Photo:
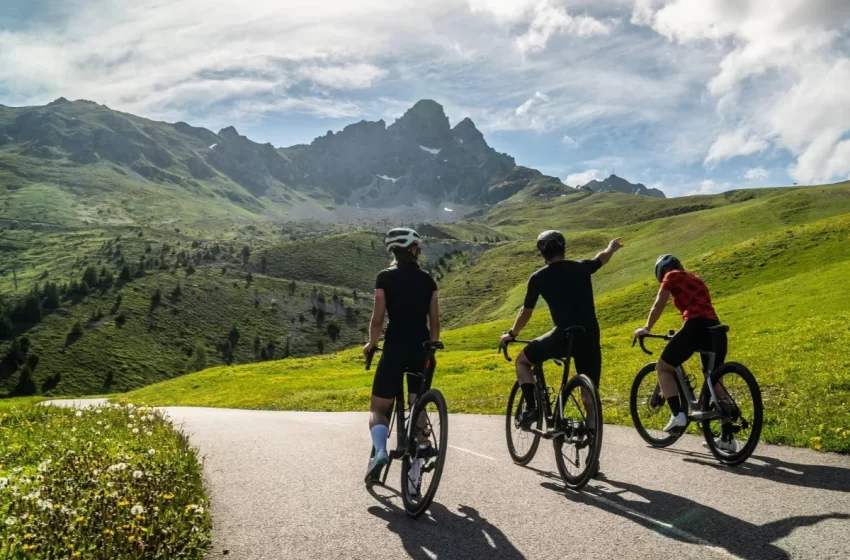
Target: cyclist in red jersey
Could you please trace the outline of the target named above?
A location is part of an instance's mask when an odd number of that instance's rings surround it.
[[[704,281],[696,275],[685,270],[680,261],[673,255],[667,254],[660,256],[655,265],[655,277],[661,285],[644,327],[638,328],[634,333],[634,338],[649,334],[661,315],[671,296],[674,304],[682,315],[683,325],[666,347],[656,365],[660,386],[671,410],[671,419],[663,429],[666,432],[683,429],[687,424],[685,409],[680,401],[675,375],[676,368],[684,363],[697,351],[712,351],[716,353],[715,364],[720,366],[725,360],[727,349],[726,334],[719,335],[714,342],[709,328],[721,324],[712,304],[709,291]]]

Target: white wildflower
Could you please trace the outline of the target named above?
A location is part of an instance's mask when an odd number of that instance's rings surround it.
[[[77,416],[75,417],[82,417],[83,413],[81,410],[77,410],[75,415]]]
[[[53,507],[53,503],[49,500],[45,500],[39,499],[36,503],[37,507],[40,509],[50,511]]]
[[[9,483],[9,479],[4,477],[0,477],[0,489],[2,489],[7,487]]]
[[[200,506],[195,510],[195,513],[198,515],[202,515],[204,512],[204,508]]]
[[[102,410],[99,408],[95,410],[95,413],[98,414],[102,414]]]
[[[148,450],[148,454],[151,455],[155,455],[156,453],[155,449],[152,448]]]
[[[97,420],[97,425],[100,426],[104,425],[103,424],[103,422],[99,420],[98,422]]]
[[[71,432],[76,432],[76,427],[72,427]]]
[[[13,470],[14,473],[19,473],[23,471],[23,467],[15,467]]]
[[[128,423],[127,426],[128,429],[131,429],[135,426],[131,423]]]
[[[132,432],[133,434],[137,434],[139,433],[139,429],[137,428],[133,428]]]
[[[49,464],[53,461],[50,459],[48,459],[43,461],[39,464],[37,468],[38,472],[45,472],[49,469]]]
[[[138,505],[134,505],[131,509],[131,514],[134,515],[142,515],[145,511],[144,507],[142,505],[136,504]]]
[[[143,472],[139,470],[135,470],[132,475],[134,479],[139,479],[143,477]]]
[[[5,523],[7,526],[11,526],[15,524],[16,522],[16,520],[12,517],[7,517],[5,521]]]
[[[99,476],[101,472],[101,469],[94,469],[92,472],[93,475],[95,476]]]
[[[153,432],[151,431],[147,431],[145,432],[148,437],[149,435],[149,437],[153,435]]]
[[[126,463],[121,462],[123,463],[118,463],[111,466],[107,468],[107,471],[111,473],[119,472],[125,470],[127,467]]]
[[[34,490],[29,493],[26,497],[26,499],[31,500],[35,500],[39,498],[40,498],[40,491],[36,490]]]
[[[66,505],[62,505],[60,510],[63,514],[70,515],[75,515],[76,512],[70,508]]]
[[[114,483],[110,481],[106,483],[107,488],[112,488],[114,485]]]
[[[126,406],[127,408],[131,410],[135,408],[135,405],[132,403],[128,403]]]

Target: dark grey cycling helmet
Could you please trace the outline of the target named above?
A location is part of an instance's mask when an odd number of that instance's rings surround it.
[[[663,281],[664,275],[667,271],[674,269],[682,270],[684,268],[678,258],[671,254],[663,254],[657,260],[655,266],[655,277],[659,283]]]
[[[547,230],[538,235],[537,242],[537,249],[544,255],[554,255],[563,253],[565,251],[566,241],[562,233],[556,230]]]

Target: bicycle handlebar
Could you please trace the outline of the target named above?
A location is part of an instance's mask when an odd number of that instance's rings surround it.
[[[654,353],[645,347],[644,339],[647,338],[661,339],[666,341],[670,341],[674,334],[664,335],[658,335],[648,334],[632,340],[632,347],[634,347],[636,342],[639,342],[640,348],[646,354],[651,355]]]
[[[509,355],[507,346],[512,343],[522,343],[527,344],[531,342],[531,340],[513,339],[504,344],[500,344],[498,351],[499,352],[503,353],[505,360],[511,363],[512,359]]]
[[[435,351],[444,349],[444,344],[440,341],[435,341],[431,340],[423,343],[423,347],[425,347],[428,351],[433,353]],[[373,359],[376,351],[383,351],[383,349],[376,346],[369,351],[365,358],[365,368],[367,371],[370,370]]]

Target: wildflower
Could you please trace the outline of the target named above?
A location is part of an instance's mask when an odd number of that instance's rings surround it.
[[[143,472],[139,470],[135,470],[132,475],[134,479],[139,479],[143,477]]]
[[[130,542],[134,542],[135,538],[135,536],[134,535],[130,535],[128,538],[129,543]]]
[[[139,429],[137,428],[133,428],[132,433],[137,434],[139,433]]]
[[[106,483],[107,488],[112,488],[114,485],[114,483],[110,481]]]
[[[155,449],[152,448],[148,450],[148,454],[151,455],[155,455],[156,452]]]
[[[82,411],[78,410],[77,412],[76,410],[76,417],[82,417],[83,414]]]
[[[118,502],[118,505],[123,507],[129,505],[129,501],[122,499],[122,500]]]
[[[103,424],[103,422],[99,420],[98,422],[97,420],[97,425],[100,426],[104,425]]]
[[[83,516],[79,516],[76,518],[76,522],[80,523],[84,521],[85,519],[85,517]]]
[[[62,505],[60,510],[63,514],[68,515],[74,515],[77,513],[76,512],[66,505]]]
[[[111,536],[115,534],[115,532],[113,529],[107,528],[103,531],[104,534],[109,535]]]
[[[107,468],[107,471],[111,473],[119,472],[124,470],[128,467],[125,463],[121,462],[121,463],[114,464]]]
[[[162,495],[163,499],[168,500],[170,500],[174,498],[174,496],[173,494],[169,492]]]
[[[45,472],[48,470],[49,464],[53,461],[50,459],[46,459],[48,460],[43,461],[39,464],[37,468],[38,472]]]
[[[53,509],[53,503],[49,500],[45,500],[39,499],[36,503],[36,505],[39,509],[44,510],[49,510]]]
[[[76,432],[76,427],[72,427],[71,430],[72,434],[74,432]]]
[[[128,429],[132,429],[134,427],[132,423],[128,423],[127,426]]]
[[[34,545],[25,544],[22,548],[24,552],[28,552],[37,548],[37,547],[38,546]]]
[[[134,505],[131,509],[131,514],[134,515],[138,516],[142,515],[145,511],[145,509],[142,505],[136,504],[138,505]]]
[[[6,488],[8,486],[9,482],[9,478],[1,477],[0,478],[0,489]]]
[[[34,490],[29,493],[26,497],[26,499],[31,500],[35,500],[39,498],[40,496],[40,491],[36,490]]]
[[[153,435],[152,431],[147,431],[145,432],[148,437],[152,436]]]
[[[16,521],[15,518],[11,517],[7,517],[5,521],[5,523],[7,526],[11,526],[15,525]]]
[[[98,414],[102,414],[102,410],[98,408],[98,409],[95,410],[95,413]]]
[[[196,508],[195,513],[198,515],[202,515],[204,512],[205,511],[203,507],[200,506]]]

